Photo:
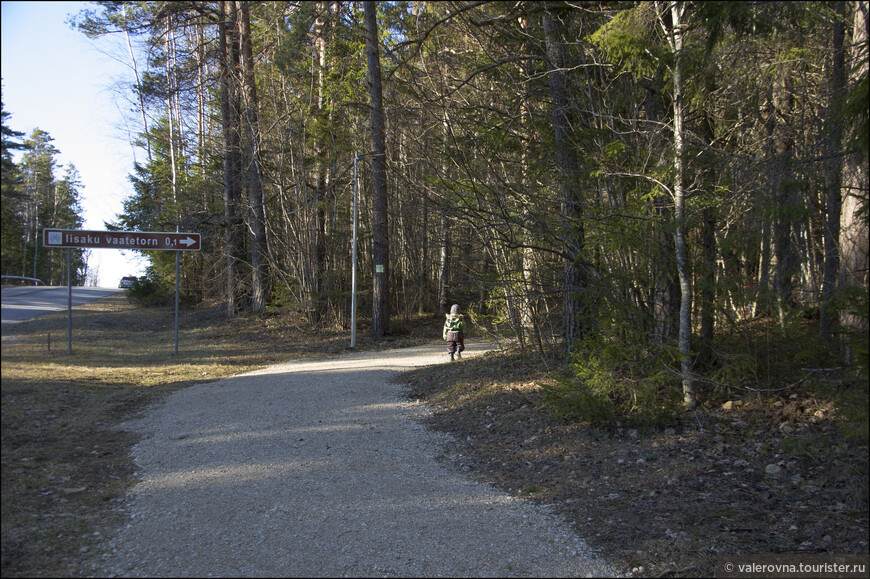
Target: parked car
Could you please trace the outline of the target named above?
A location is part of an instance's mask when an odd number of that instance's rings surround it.
[[[118,288],[131,288],[137,280],[137,276],[124,276],[120,281]]]

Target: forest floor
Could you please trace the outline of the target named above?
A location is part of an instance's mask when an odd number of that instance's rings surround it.
[[[705,405],[665,428],[648,432],[616,425],[593,427],[552,417],[542,386],[554,379],[543,363],[516,353],[419,370],[410,375],[411,395],[435,406],[429,426],[453,435],[454,447],[448,458],[477,477],[507,491],[547,505],[567,520],[592,549],[628,576],[715,577],[720,556],[739,554],[868,554],[868,447],[844,435],[835,405],[805,392],[790,391],[783,398],[763,399],[756,396]]]
[[[662,428],[645,432],[615,424],[594,427],[555,417],[543,389],[557,377],[556,362],[507,350],[402,374],[408,397],[432,405],[428,426],[453,435],[443,460],[508,492],[548,506],[568,521],[587,544],[626,576],[713,576],[719,554],[749,553],[868,554],[868,443],[845,435],[843,414],[832,400],[800,385],[771,396],[726,396],[702,392],[704,404]],[[66,313],[51,315],[3,329],[2,436],[2,576],[88,576],[104,542],[125,522],[124,496],[133,482],[132,439],[119,425],[174,390],[288,359],[336,355],[347,350],[348,331],[308,331],[296,316],[241,316],[227,323],[217,308],[198,308],[181,316],[180,355],[172,356],[172,311],[135,308],[121,296],[81,307],[74,315],[74,354],[68,357],[64,348],[48,349],[48,334],[63,343]],[[372,341],[364,327],[357,330],[357,349],[391,349],[439,340],[441,319],[429,316],[394,325],[392,338]]]

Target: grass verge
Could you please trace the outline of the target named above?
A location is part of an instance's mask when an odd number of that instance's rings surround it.
[[[201,307],[181,314],[178,356],[174,354],[174,309],[138,307],[121,295],[74,308],[72,354],[67,355],[66,313],[49,314],[28,322],[3,326],[2,363],[2,577],[56,577],[90,575],[101,545],[125,519],[124,498],[132,483],[134,470],[129,451],[136,440],[120,425],[174,390],[202,382],[212,381],[290,359],[334,355],[349,349],[348,331],[312,331],[295,315],[240,316],[228,322],[218,308]],[[433,341],[440,331],[437,320],[422,317],[385,340],[373,341],[363,327],[357,330],[357,350],[409,346]]]
[[[591,426],[560,410],[551,394],[564,367],[558,360],[508,351],[412,371],[402,376],[409,397],[421,399],[435,408],[428,425],[453,435],[445,461],[508,492],[546,505],[564,518],[590,546],[627,576],[713,576],[719,553],[868,553],[868,452],[866,436],[850,436],[850,414],[858,414],[866,425],[866,390],[844,391],[826,382],[805,380],[793,388],[779,389],[784,377],[760,369],[752,382],[773,389],[767,393],[718,389],[702,392],[703,407],[658,428],[644,430],[618,419]],[[295,358],[335,355],[348,349],[349,332],[311,330],[294,314],[242,316],[228,322],[217,308],[202,307],[181,314],[179,355],[173,355],[173,314],[171,308],[140,308],[120,296],[75,308],[72,356],[66,354],[66,313],[58,313],[4,329],[2,355],[2,575],[6,577],[92,576],[104,543],[126,520],[124,496],[132,485],[134,470],[129,451],[136,440],[120,425],[175,390]],[[441,319],[422,317],[395,329],[392,338],[373,342],[363,327],[357,332],[357,350],[412,346],[440,339]]]

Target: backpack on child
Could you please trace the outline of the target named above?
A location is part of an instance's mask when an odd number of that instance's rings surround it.
[[[464,324],[460,316],[455,317],[448,317],[445,323],[447,332],[459,332],[463,331]]]

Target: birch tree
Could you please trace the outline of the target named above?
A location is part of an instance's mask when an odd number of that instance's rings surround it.
[[[692,284],[686,245],[685,219],[686,207],[684,184],[684,142],[683,125],[684,119],[682,55],[685,30],[685,22],[684,18],[686,3],[674,1],[666,3],[656,3],[656,10],[659,22],[673,56],[673,62],[671,70],[673,87],[673,118],[672,122],[673,144],[673,172],[672,191],[674,203],[675,239],[676,260],[680,287],[679,342],[684,403],[687,408],[692,409],[697,403],[693,387],[691,349],[692,319]]]

